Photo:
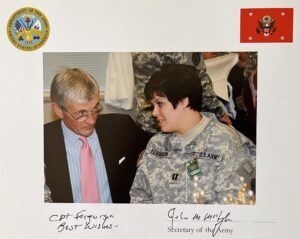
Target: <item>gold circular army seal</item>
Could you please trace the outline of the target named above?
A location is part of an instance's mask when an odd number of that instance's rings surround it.
[[[19,49],[25,51],[33,51],[38,49],[44,45],[49,37],[50,29],[49,23],[47,18],[42,12],[37,9],[29,7],[25,7],[18,10],[13,13],[8,22],[7,27],[7,31],[8,37],[12,44]]]

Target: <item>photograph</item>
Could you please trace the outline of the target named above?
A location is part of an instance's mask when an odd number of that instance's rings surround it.
[[[234,204],[255,204],[256,164],[256,120],[257,52],[125,52],[49,53],[45,52],[43,56],[44,76],[44,121],[48,121],[44,126],[45,202],[76,203],[105,203]],[[89,159],[92,165],[85,165]]]
[[[0,173],[1,203],[1,238],[16,239],[42,238],[49,239],[114,238],[177,239],[248,239],[259,238],[270,239],[297,238],[300,192],[296,184],[300,179],[298,150],[300,106],[298,73],[299,57],[299,5],[292,0],[267,1],[263,0],[234,0],[226,3],[220,0],[110,1],[57,0],[47,1],[28,0],[24,2],[1,0],[0,24],[1,100],[3,108],[0,127],[1,162]]]

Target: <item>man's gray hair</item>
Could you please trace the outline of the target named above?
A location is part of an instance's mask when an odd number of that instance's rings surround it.
[[[56,74],[51,85],[50,93],[51,101],[55,103],[60,106],[66,107],[69,102],[72,101],[79,103],[85,104],[93,98],[99,95],[99,87],[95,79],[90,75],[82,70],[75,68],[63,68],[60,72]]]

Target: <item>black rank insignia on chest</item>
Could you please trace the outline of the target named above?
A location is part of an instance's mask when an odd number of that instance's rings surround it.
[[[181,177],[181,173],[177,172],[172,172],[169,177],[169,181],[171,184],[175,184],[179,183]]]

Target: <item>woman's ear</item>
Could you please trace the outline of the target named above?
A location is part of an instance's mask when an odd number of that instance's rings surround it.
[[[52,108],[58,118],[62,119],[63,117],[63,113],[61,107],[56,104],[55,102],[52,102],[51,105]]]
[[[182,103],[184,108],[188,107],[189,103],[189,101],[188,97],[185,97],[182,101]]]

